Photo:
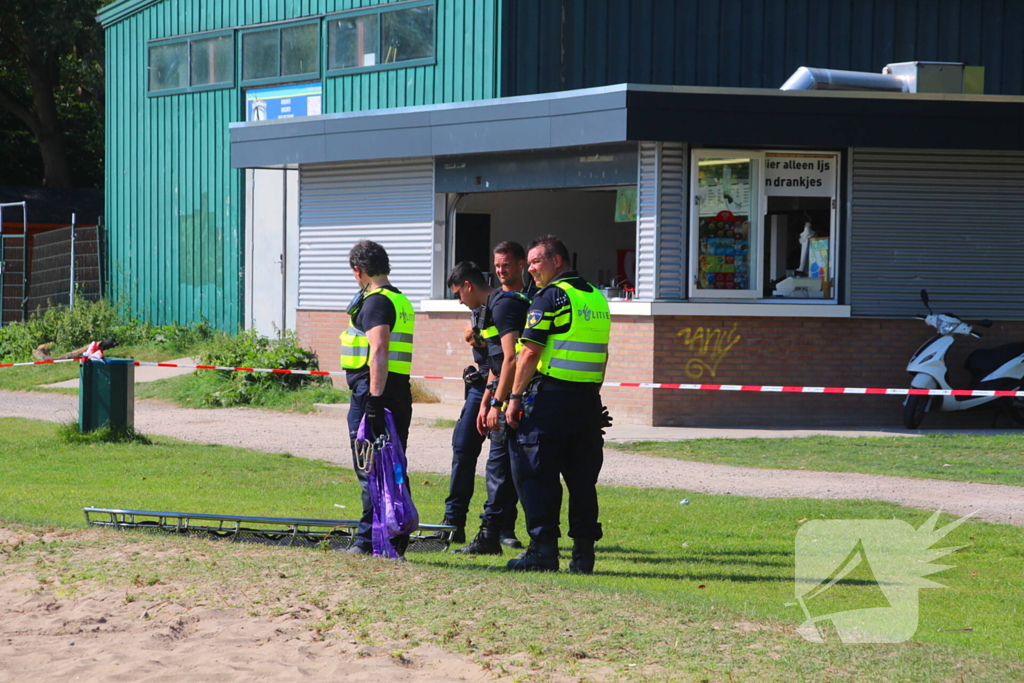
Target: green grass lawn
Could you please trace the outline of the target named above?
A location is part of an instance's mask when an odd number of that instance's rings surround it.
[[[613,445],[617,450],[709,463],[764,468],[861,473],[1024,486],[1024,437],[1017,435],[925,435],[921,436],[868,437],[813,436],[800,438],[700,439],[672,442],[641,441]]]
[[[76,565],[71,547],[54,560],[70,574],[128,584],[140,576],[175,574],[179,579],[211,572],[251,588],[246,607],[255,614],[274,613],[274,597],[257,588],[272,571],[290,577],[265,588],[329,602],[332,616],[319,629],[338,623],[370,640],[380,634],[434,642],[490,663],[519,662],[540,676],[555,671],[585,676],[608,668],[627,680],[790,681],[798,680],[1001,681],[1024,679],[1024,624],[1019,607],[1024,590],[1024,528],[969,521],[938,545],[968,545],[940,562],[954,567],[931,577],[949,588],[922,590],[919,628],[912,642],[896,645],[811,644],[794,634],[803,614],[794,605],[794,537],[809,519],[902,519],[918,527],[930,514],[883,503],[713,496],[673,490],[602,487],[600,493],[605,537],[598,546],[597,574],[585,578],[565,573],[520,576],[500,571],[506,557],[461,558],[447,554],[417,554],[405,565],[308,550],[259,548],[127,534],[104,535],[106,544],[163,544],[175,552]],[[359,488],[350,469],[321,462],[219,446],[202,446],[154,436],[155,445],[69,445],[59,440],[55,424],[1,418],[0,519],[33,526],[83,527],[82,506],[115,507],[265,516],[351,518],[358,512]],[[414,495],[424,522],[441,519],[448,478],[413,473]],[[30,563],[51,549],[27,546],[9,560]],[[857,594],[838,592],[835,605],[857,606]],[[176,557],[203,553],[210,561],[181,564]],[[333,603],[332,586],[348,586],[344,599]],[[483,484],[479,482],[473,508],[480,507]]]

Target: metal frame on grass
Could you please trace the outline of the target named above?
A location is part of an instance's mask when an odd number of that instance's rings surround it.
[[[352,520],[336,520],[240,516],[85,507],[83,511],[88,524],[119,529],[136,529],[165,532],[195,537],[279,546],[324,547],[334,550],[343,550],[353,546],[359,522]],[[443,552],[449,547],[455,527],[448,525],[420,524],[418,530],[410,537],[408,552]]]

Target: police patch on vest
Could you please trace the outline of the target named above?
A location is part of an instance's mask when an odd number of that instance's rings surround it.
[[[577,316],[588,322],[592,319],[600,319],[598,320],[610,319],[610,314],[607,312],[593,310],[587,305],[585,305],[576,311]]]
[[[526,327],[531,328],[535,326],[542,320],[543,316],[542,312],[538,310],[531,310],[528,314],[526,325]]]

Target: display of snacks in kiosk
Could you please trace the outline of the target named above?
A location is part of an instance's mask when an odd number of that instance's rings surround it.
[[[727,212],[722,212],[715,217],[700,220],[699,232],[698,289],[750,289],[750,249],[749,244],[750,222]]]

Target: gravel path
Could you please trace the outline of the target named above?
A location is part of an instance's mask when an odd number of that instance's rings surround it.
[[[608,448],[601,476],[602,484],[681,489],[713,494],[761,497],[801,497],[821,499],[870,499],[929,509],[942,509],[954,514],[976,513],[978,518],[1024,527],[1024,487],[841,473],[759,469],[707,464],[625,453]],[[163,435],[195,442],[237,446],[345,464],[350,462],[349,450],[342,445],[346,428],[342,415],[301,415],[243,409],[199,410],[180,408],[157,401],[137,401],[135,409],[135,427],[142,433]],[[78,397],[60,394],[0,391],[0,416],[14,416],[65,422],[77,419]],[[410,437],[409,461],[413,471],[448,474],[451,462],[450,431],[428,427],[424,418],[415,418]],[[477,472],[483,473],[483,457]],[[436,416],[436,408],[427,412]]]

